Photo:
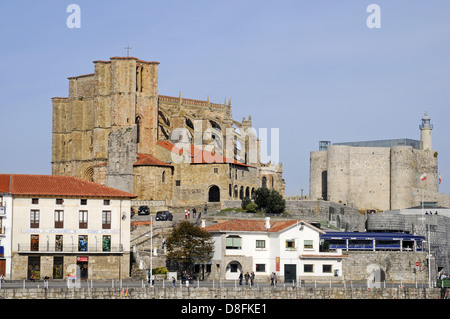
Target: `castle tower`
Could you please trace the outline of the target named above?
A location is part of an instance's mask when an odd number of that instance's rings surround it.
[[[422,119],[422,124],[419,126],[421,131],[421,146],[422,150],[432,150],[432,132],[433,126],[434,125],[430,124],[430,119],[426,111]]]

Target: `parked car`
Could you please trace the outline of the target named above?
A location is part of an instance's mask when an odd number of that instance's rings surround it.
[[[158,220],[165,221],[167,220],[172,221],[173,219],[173,215],[168,211],[158,211],[156,214],[155,220],[160,221]]]
[[[140,206],[138,210],[138,215],[148,215],[150,214],[150,210],[149,210],[148,206]]]

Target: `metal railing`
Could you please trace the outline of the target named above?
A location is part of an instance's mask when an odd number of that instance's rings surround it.
[[[123,253],[123,245],[111,245],[103,247],[101,244],[96,245],[92,245],[85,247],[80,247],[77,245],[70,245],[58,246],[54,245],[42,244],[37,247],[32,246],[28,243],[18,243],[18,252],[21,253],[27,252],[25,253]]]

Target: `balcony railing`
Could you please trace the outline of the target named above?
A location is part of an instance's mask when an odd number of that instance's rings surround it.
[[[108,247],[102,247],[101,244],[89,246],[83,249],[76,245],[65,245],[61,248],[60,246],[50,245],[43,244],[38,247],[32,246],[28,243],[18,243],[18,253],[50,253],[55,254],[74,253],[78,254],[83,253],[97,253],[101,254],[116,253],[123,253],[123,245],[111,245]]]

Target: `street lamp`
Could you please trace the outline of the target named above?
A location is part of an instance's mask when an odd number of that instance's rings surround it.
[[[151,226],[150,235],[150,269],[149,282],[151,282],[151,279],[153,274],[152,270],[153,260],[153,223],[152,216],[150,216],[150,228]],[[147,234],[144,236],[148,237],[149,235]]]

